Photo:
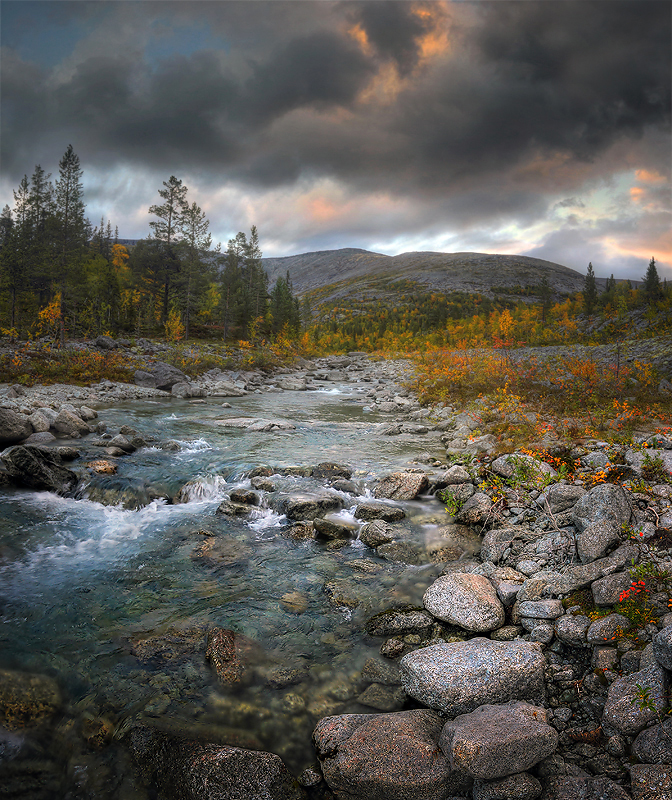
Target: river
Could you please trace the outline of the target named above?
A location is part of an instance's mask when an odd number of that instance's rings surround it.
[[[355,505],[370,494],[373,478],[398,468],[418,467],[418,454],[440,459],[445,452],[437,435],[380,436],[379,428],[390,416],[365,413],[362,385],[346,382],[312,391],[253,394],[231,400],[231,409],[214,397],[199,405],[176,399],[132,402],[98,410],[111,433],[126,425],[160,441],[176,440],[181,448],[172,452],[151,445],[119,459],[115,478],[96,478],[78,499],[24,490],[4,490],[0,507],[0,668],[52,676],[60,685],[65,703],[49,729],[22,733],[26,758],[46,758],[60,783],[55,798],[81,783],[80,762],[114,774],[124,765],[122,735],[134,722],[148,720],[172,731],[278,753],[295,775],[315,760],[309,736],[321,716],[352,711],[375,714],[376,709],[360,703],[362,668],[368,658],[384,661],[378,653],[381,642],[364,634],[364,621],[378,611],[407,604],[420,606],[423,592],[442,568],[425,556],[417,566],[384,560],[356,538],[342,544],[287,538],[288,524],[277,498],[298,492],[325,491],[325,482],[296,476],[272,477],[276,493],[262,493],[262,505],[247,518],[234,518],[214,513],[233,488],[250,488],[249,472],[262,465],[283,468],[333,462],[350,466],[356,493],[339,492],[344,508],[337,516],[352,523]],[[247,668],[242,686],[222,687],[204,656],[206,631],[215,625],[233,631],[245,645]],[[449,518],[438,501],[430,498],[405,503],[404,538],[425,555]],[[232,417],[259,417],[292,421],[294,430],[251,432],[222,427],[217,421]],[[331,581],[357,597],[358,607],[334,604],[323,590]],[[118,776],[88,796],[124,798]],[[103,487],[125,499],[127,506],[103,504],[90,498]],[[88,725],[100,728],[104,746],[95,748],[82,732]],[[83,439],[83,457],[71,465],[77,472],[94,452]],[[189,482],[183,504],[153,498],[173,497]],[[12,748],[0,738],[0,761]]]

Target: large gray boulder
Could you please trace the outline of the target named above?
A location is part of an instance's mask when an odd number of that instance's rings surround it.
[[[632,511],[627,494],[622,487],[611,484],[600,484],[581,497],[574,506],[572,510],[572,519],[580,534],[593,522],[607,522],[614,523],[617,527],[630,522]]]
[[[170,391],[175,383],[188,383],[188,379],[183,372],[169,364],[162,362],[158,362],[145,370],[137,370],[134,375],[134,381],[136,385],[147,388],[154,388],[166,391]]]
[[[469,498],[455,516],[455,522],[459,524],[468,525],[484,525],[492,519],[492,501],[488,495],[481,492],[477,492]]]
[[[405,609],[390,609],[379,613],[368,619],[365,625],[366,632],[372,636],[394,636],[417,632],[430,628],[434,623],[434,618],[425,611],[413,608]]]
[[[666,695],[669,684],[669,678],[666,672],[659,664],[655,664],[632,674],[619,678],[610,685],[602,719],[603,728],[610,727],[625,735],[635,735],[656,720],[660,714],[664,713],[667,703]],[[648,690],[648,698],[642,697],[642,690]]]
[[[185,739],[160,732],[148,726],[138,726],[130,731],[127,738],[130,750],[147,783],[155,783],[165,800],[305,800],[306,794],[277,755],[235,747]]]
[[[78,476],[72,471],[63,466],[60,456],[48,450],[32,445],[16,445],[3,452],[0,456],[12,481],[19,485],[34,489],[52,491],[58,494],[67,494],[73,491],[78,482]]]
[[[582,496],[586,494],[586,490],[582,487],[578,486],[561,484],[553,484],[536,500],[537,504],[542,510],[555,514],[561,513],[568,510],[574,506]]]
[[[436,618],[474,632],[486,632],[494,630],[502,626],[505,620],[505,610],[492,584],[485,576],[469,573],[453,573],[440,577],[428,588],[423,597],[423,605]]]
[[[546,710],[522,701],[501,705],[484,705],[469,714],[461,715],[445,724],[439,744],[453,769],[466,772],[476,778],[487,779],[499,778],[525,771],[555,751],[558,743],[558,732],[548,724]]]
[[[400,673],[404,690],[416,700],[449,716],[468,713],[487,703],[504,703],[514,700],[527,700],[540,703],[544,698],[544,679],[543,672],[546,662],[539,646],[522,640],[503,642],[477,637],[468,641],[437,644],[411,652],[400,660]]]
[[[357,519],[368,521],[380,519],[386,522],[393,522],[401,520],[406,516],[404,510],[395,506],[385,504],[381,502],[365,501],[358,504],[355,510],[354,514]]]
[[[374,496],[379,499],[408,500],[414,499],[428,490],[429,484],[427,476],[423,473],[395,472],[383,478],[376,486],[374,490]]]
[[[630,796],[623,787],[606,777],[589,777],[564,775],[552,778],[546,784],[543,800],[632,800]]]
[[[444,720],[434,711],[422,709],[395,713],[366,715],[350,714],[322,718],[315,729],[313,739],[326,783],[340,800],[439,800],[469,790],[471,780],[464,774],[453,771],[437,745]]]
[[[90,433],[90,429],[88,423],[81,418],[74,411],[62,406],[52,425],[53,429],[66,436],[80,435]]]
[[[661,763],[672,764],[672,719],[668,718],[661,724],[655,725],[640,732],[633,743],[632,750],[635,756],[641,761],[647,763]]]
[[[473,800],[536,800],[542,794],[542,785],[535,777],[525,771],[499,779],[489,780],[478,779],[474,782],[473,793]]]
[[[619,544],[622,533],[621,527],[612,520],[601,520],[589,523],[577,537],[577,552],[582,563],[587,563],[603,557],[612,549]]]
[[[672,625],[664,628],[655,635],[653,641],[653,653],[657,661],[668,670],[672,672]]]
[[[33,428],[29,419],[26,415],[15,412],[10,409],[0,408],[0,446],[4,446],[18,443],[24,440],[33,433]]]
[[[518,474],[523,481],[528,480],[532,481],[543,476],[549,476],[553,477],[558,474],[549,464],[533,457],[518,453],[512,453],[503,455],[494,460],[491,465],[491,469],[496,473],[501,476],[508,479]]]

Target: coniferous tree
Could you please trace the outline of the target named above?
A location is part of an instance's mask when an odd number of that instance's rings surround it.
[[[590,316],[597,302],[598,296],[597,288],[592,263],[589,263],[586,276],[585,275],[584,281],[583,298],[585,311]]]
[[[76,270],[80,267],[91,229],[84,215],[82,172],[79,158],[74,152],[72,145],[69,145],[59,164],[59,176],[55,185],[55,243],[57,248],[54,264],[54,278],[60,297],[59,339],[61,347],[65,344],[66,314],[71,311],[70,305],[75,303],[73,288],[76,283]]]
[[[661,285],[655,261],[655,258],[652,257],[649,263],[646,274],[643,278],[643,284],[642,288],[647,302],[652,303],[659,299],[661,295]]]
[[[163,321],[167,321],[172,283],[179,272],[180,264],[174,246],[181,239],[182,219],[187,203],[186,198],[187,188],[176,176],[171,176],[168,181],[163,182],[164,189],[159,189],[158,193],[165,203],[150,206],[149,213],[159,218],[150,222],[150,227],[153,231],[155,239],[162,243],[164,255],[163,271]]]
[[[187,251],[186,260],[186,291],[185,314],[185,339],[189,338],[192,303],[192,293],[197,282],[199,290],[204,290],[208,275],[204,268],[201,254],[210,248],[212,240],[209,230],[209,222],[205,214],[194,201],[191,206],[185,206],[182,216],[182,231],[183,241]]]

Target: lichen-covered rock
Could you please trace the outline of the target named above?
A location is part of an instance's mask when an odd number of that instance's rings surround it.
[[[514,700],[527,700],[538,703],[544,700],[544,686],[543,671],[546,663],[539,646],[522,640],[502,642],[476,637],[468,641],[437,644],[411,652],[400,660],[400,673],[404,690],[414,699],[449,716],[467,713],[486,703],[504,703]]]
[[[661,723],[648,728],[639,733],[632,746],[633,753],[642,762],[655,764],[659,763],[672,764],[672,719],[668,718]]]
[[[497,564],[501,562],[507,549],[511,546],[515,538],[521,534],[520,528],[510,527],[505,528],[498,528],[490,530],[484,535],[481,550],[481,559]]]
[[[576,539],[578,556],[583,564],[603,557],[610,550],[619,544],[621,535],[621,527],[612,520],[600,520],[588,524]]]
[[[74,412],[64,407],[62,407],[52,425],[56,431],[67,436],[86,434],[91,430],[87,422],[82,419]]]
[[[570,510],[586,492],[584,488],[579,486],[560,484],[553,484],[537,499],[536,504],[545,512],[549,512],[553,514],[561,513]]]
[[[634,800],[670,800],[672,796],[672,764],[634,764],[629,767],[631,779],[631,792]]]
[[[466,772],[476,778],[487,779],[499,778],[525,771],[555,751],[558,743],[558,732],[547,723],[547,710],[522,702],[514,702],[502,705],[484,705],[468,714],[459,716],[445,724],[438,744],[447,757],[453,769]]]
[[[358,539],[368,546],[374,548],[394,540],[394,530],[390,524],[381,519],[364,524],[360,529]]]
[[[466,630],[477,632],[488,632],[502,626],[505,620],[505,610],[491,582],[485,576],[469,573],[453,573],[440,577],[428,588],[423,597],[423,605],[437,619],[454,624]]]
[[[604,777],[560,776],[552,778],[547,782],[543,796],[543,800],[631,800],[630,796],[621,786],[611,779]]]
[[[239,660],[235,645],[235,635],[233,631],[216,627],[210,630],[207,636],[206,659],[211,662],[217,674],[219,682],[225,685],[239,684],[243,678],[244,666]]]
[[[320,720],[313,734],[313,739],[325,779],[329,787],[340,800],[439,800],[469,789],[471,781],[466,775],[453,772],[437,744],[444,721],[436,712],[424,709],[387,714],[331,716]]]
[[[340,510],[343,504],[342,499],[335,495],[304,495],[287,498],[283,505],[283,510],[288,519],[295,520],[312,520],[321,515],[327,512]]]
[[[455,523],[467,525],[485,525],[491,518],[492,509],[493,503],[489,496],[483,493],[477,492],[469,498],[455,516]]]
[[[630,502],[624,489],[620,486],[605,483],[595,487],[577,501],[572,510],[572,519],[579,532],[583,532],[592,522],[610,522],[615,524],[619,529],[621,525],[629,523],[632,513]]]
[[[374,496],[380,499],[407,500],[411,500],[426,492],[429,487],[428,477],[423,473],[395,472],[385,477],[378,483],[374,489]]]
[[[601,644],[610,643],[621,637],[623,634],[631,628],[631,623],[629,619],[623,615],[614,613],[598,619],[591,624],[587,631],[587,641],[592,644]]]
[[[511,453],[500,456],[491,463],[491,469],[499,475],[505,478],[511,478],[517,471],[520,475],[521,479],[528,478],[532,479],[544,476],[556,476],[557,472],[547,463],[528,455],[517,453]]]

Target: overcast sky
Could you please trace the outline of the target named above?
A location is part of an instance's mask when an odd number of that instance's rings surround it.
[[[83,165],[87,214],[95,225],[104,215],[125,239],[149,236],[149,206],[160,200],[156,190],[173,174],[189,186],[188,198],[206,210],[215,242],[257,225],[264,255],[273,256],[344,247],[360,247],[390,254],[418,250],[520,253],[548,259],[584,272],[590,260],[598,276],[642,277],[652,255],[657,259],[661,276],[672,277],[670,77],[671,3],[667,0],[486,0],[475,2],[322,2],[318,0],[66,1],[1,0],[2,88],[0,204],[13,204],[12,189],[38,164],[56,175],[60,157],[71,142]]]

